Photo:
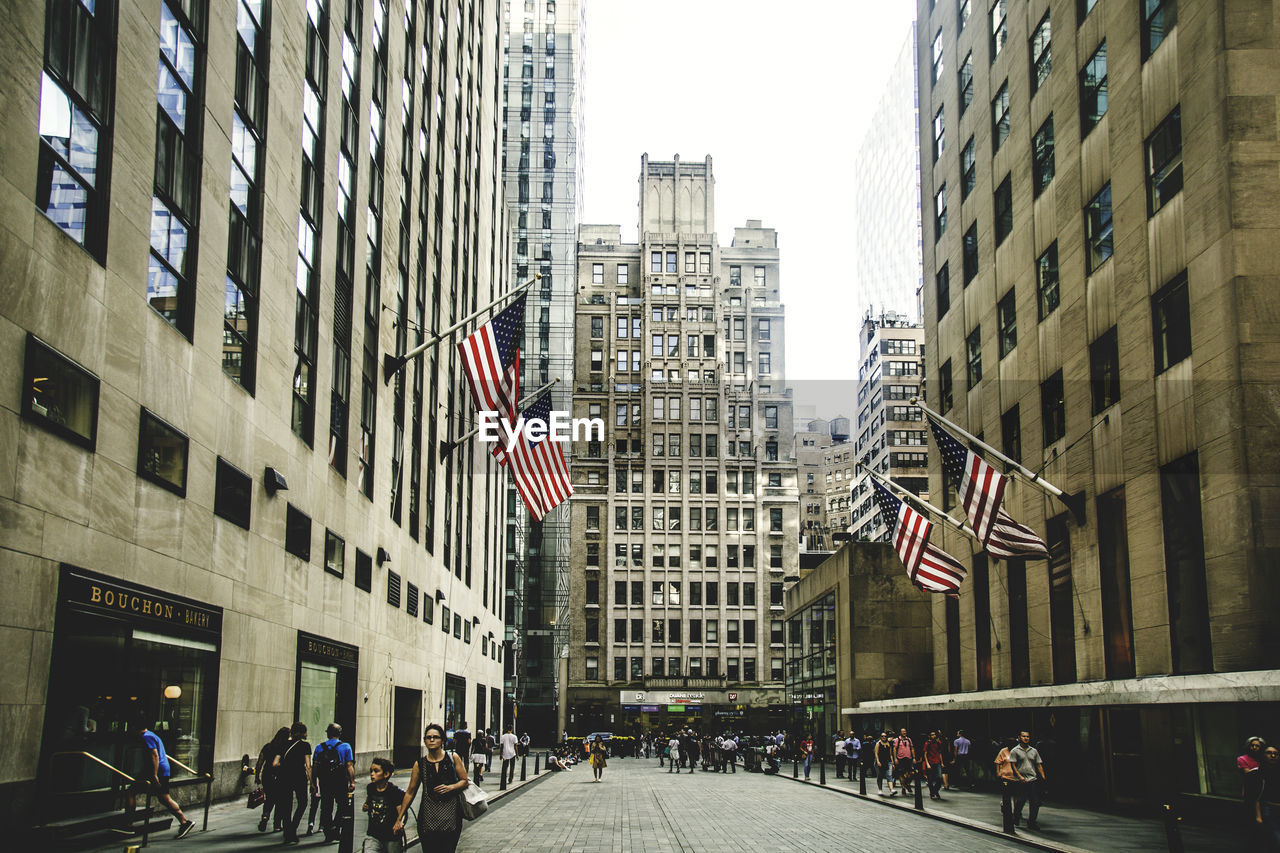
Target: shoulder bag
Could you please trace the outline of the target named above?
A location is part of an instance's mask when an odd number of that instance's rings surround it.
[[[484,814],[487,809],[488,793],[479,787],[475,782],[468,779],[467,785],[461,793],[460,804],[461,813],[464,819],[472,821]],[[450,765],[457,780],[457,773],[456,766],[453,762],[453,754],[450,754]]]

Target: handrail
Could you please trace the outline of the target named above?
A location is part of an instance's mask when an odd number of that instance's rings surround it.
[[[122,777],[130,782],[136,782],[135,778],[115,767],[98,757],[86,751],[64,751],[51,754],[50,759],[67,755],[78,755],[86,757]],[[76,792],[62,792],[65,793],[78,793]]]
[[[186,765],[171,755],[166,756],[171,764],[175,764],[187,771],[197,778],[211,778],[211,774],[198,771]]]

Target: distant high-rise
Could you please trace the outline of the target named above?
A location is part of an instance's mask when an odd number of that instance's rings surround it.
[[[622,243],[619,225],[582,226],[579,244],[575,416],[604,419],[607,439],[574,446],[574,483],[569,701],[576,712],[569,731],[659,729],[691,723],[702,730],[726,726],[760,731],[781,725],[780,696],[784,665],[783,578],[798,571],[798,505],[791,397],[784,383],[784,311],[780,298],[777,233],[754,219],[735,229],[730,245],[719,244],[714,225],[714,185],[711,160],[649,161],[641,161],[639,243]]]
[[[920,165],[916,39],[916,26],[913,22],[889,75],[867,131],[856,150],[853,163],[854,187],[854,286],[861,304],[870,306],[874,312],[897,311],[918,320],[917,293],[922,281],[921,252]]]
[[[523,283],[536,274],[542,276],[527,300],[521,387],[526,394],[559,377],[561,383],[553,390],[553,409],[568,410],[573,378],[573,333],[576,242],[582,187],[582,88],[584,52],[583,4],[577,0],[542,0],[524,3],[507,0],[504,5],[504,93],[503,169],[512,230],[514,281]],[[540,738],[557,730],[558,664],[567,636],[568,551],[570,541],[567,504],[556,509],[541,522],[532,522],[509,484],[505,560],[507,579],[507,639],[513,648],[507,664],[507,695],[516,702],[521,728]]]

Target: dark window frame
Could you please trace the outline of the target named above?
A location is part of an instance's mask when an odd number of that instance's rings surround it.
[[[977,325],[966,337],[965,342],[967,390],[972,390],[981,382],[982,372],[981,325]]]
[[[936,315],[939,319],[946,314],[950,307],[949,263],[944,261],[941,267],[935,275],[935,291]]]
[[[214,514],[246,530],[250,529],[252,506],[252,477],[220,456],[216,459],[215,480]],[[248,500],[242,511],[237,508],[228,506],[226,502],[234,498],[233,489],[238,493],[241,489]]]
[[[1114,215],[1111,192],[1111,185],[1109,181],[1085,205],[1085,245],[1086,273],[1091,275],[1095,272],[1114,255]]]
[[[1096,338],[1089,346],[1091,398],[1093,415],[1098,415],[1120,400],[1119,360],[1117,327],[1113,326]]]
[[[1153,352],[1155,376],[1162,374],[1191,355],[1193,344],[1190,321],[1190,309],[1187,271],[1183,270],[1176,275],[1151,297],[1151,311],[1153,327]]]
[[[1079,102],[1081,125],[1081,139],[1086,138],[1107,113],[1108,99],[1107,44],[1104,39],[1079,72]]]
[[[24,359],[21,410],[23,419],[91,452],[96,450],[101,381],[96,375],[29,332],[26,339]],[[88,435],[71,427],[49,416],[53,406],[43,406],[45,413],[37,411],[34,391],[37,380],[45,381],[51,377],[49,368],[57,368],[67,375],[77,378],[85,383],[82,393],[87,393],[92,411],[88,418],[89,426]]]
[[[187,478],[189,463],[189,437],[184,433],[143,406],[140,415],[137,463],[137,472],[140,477],[173,493],[180,497],[186,497]],[[149,423],[163,431],[169,433],[180,440],[182,461],[181,480],[177,482],[167,479],[147,466],[148,438],[154,438],[154,434],[149,436],[147,428]]]
[[[1032,164],[1034,197],[1038,198],[1053,180],[1056,170],[1053,114],[1051,112],[1032,138]]]
[[[999,301],[997,307],[998,352],[1001,360],[1011,353],[1017,345],[1016,299],[1015,289],[1011,288]]]
[[[1183,185],[1183,150],[1180,105],[1175,105],[1144,142],[1146,174],[1147,210],[1149,218],[1165,206],[1175,196],[1181,192]],[[1167,186],[1168,192],[1163,191]]]
[[[1060,306],[1060,274],[1058,262],[1057,243],[1055,239],[1037,258],[1036,268],[1038,321],[1042,322]]]
[[[979,262],[979,247],[977,235],[977,225],[975,221],[965,232],[962,243],[963,275],[963,283],[965,288],[977,277],[980,269]]]
[[[1004,178],[993,193],[993,222],[996,247],[1000,246],[1013,230],[1013,208],[1011,178],[1011,172]]]
[[[1065,400],[1063,381],[1063,371],[1059,369],[1040,384],[1043,446],[1046,448],[1065,437],[1066,431]]]
[[[311,554],[311,534],[312,518],[291,503],[287,504],[285,538],[284,545],[285,551],[309,564]]]

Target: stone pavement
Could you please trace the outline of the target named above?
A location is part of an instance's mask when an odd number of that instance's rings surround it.
[[[247,810],[245,796],[234,801],[215,804],[210,808],[208,830],[202,832],[203,806],[184,806],[185,815],[196,823],[195,830],[183,840],[175,839],[177,825],[149,838],[146,850],[167,853],[198,850],[202,853],[242,853],[255,850],[286,851],[311,849],[336,853],[337,843],[326,844],[318,827],[312,836],[303,836],[299,845],[283,846],[280,832],[257,833],[257,825],[262,809]],[[533,774],[535,756],[531,753],[528,757],[526,782],[520,782],[520,763],[516,765],[515,780],[506,791],[499,791],[498,760],[494,761],[495,770],[485,774],[484,789],[490,793],[491,802],[497,804],[523,787],[548,779],[551,774],[544,771],[537,778]],[[92,838],[77,839],[63,849],[80,853],[123,853],[128,846],[141,844],[141,836],[131,838],[105,833]],[[368,780],[366,767],[365,773],[357,775],[355,810],[356,829],[354,850],[359,852],[367,821],[361,809]],[[393,783],[402,788],[407,786],[410,774],[408,770],[399,770],[393,777]],[[307,815],[304,814],[300,832],[305,832]],[[411,849],[415,853],[421,849],[416,846]]]
[[[464,827],[458,853],[550,853],[557,850],[572,853],[674,853],[681,850],[702,853],[741,853],[743,848],[782,853],[789,851],[812,853],[862,851],[906,853],[1025,850],[1015,843],[826,792],[740,770],[735,774],[693,773],[669,774],[652,759],[610,760],[601,783],[593,783],[590,768],[580,764],[493,806],[483,818]]]
[[[1021,827],[1016,830],[1018,838],[1049,850],[1086,851],[1105,851],[1109,853],[1147,853],[1169,849],[1165,827],[1159,819],[1124,815],[1062,805],[1052,797],[1053,789],[1049,787],[1050,799],[1042,803],[1038,822],[1041,830],[1034,831]],[[978,825],[997,833],[1001,830],[1000,798],[999,794],[963,790],[941,791],[942,801],[929,800],[926,788],[923,801],[926,814],[940,813],[952,819]],[[1246,850],[1249,841],[1233,827],[1205,826],[1183,822],[1179,828],[1186,853],[1214,853],[1229,849]],[[874,802],[906,812],[914,812],[914,796],[901,794],[891,798],[878,796],[874,778],[867,779],[867,801],[857,798],[858,781],[839,778],[828,766],[827,787],[852,795],[861,802]],[[818,787],[819,770],[816,762],[811,771],[810,787]],[[782,777],[791,782],[792,763],[785,762]],[[1029,816],[1029,809],[1024,808],[1023,818]],[[916,814],[918,820],[930,819]]]

